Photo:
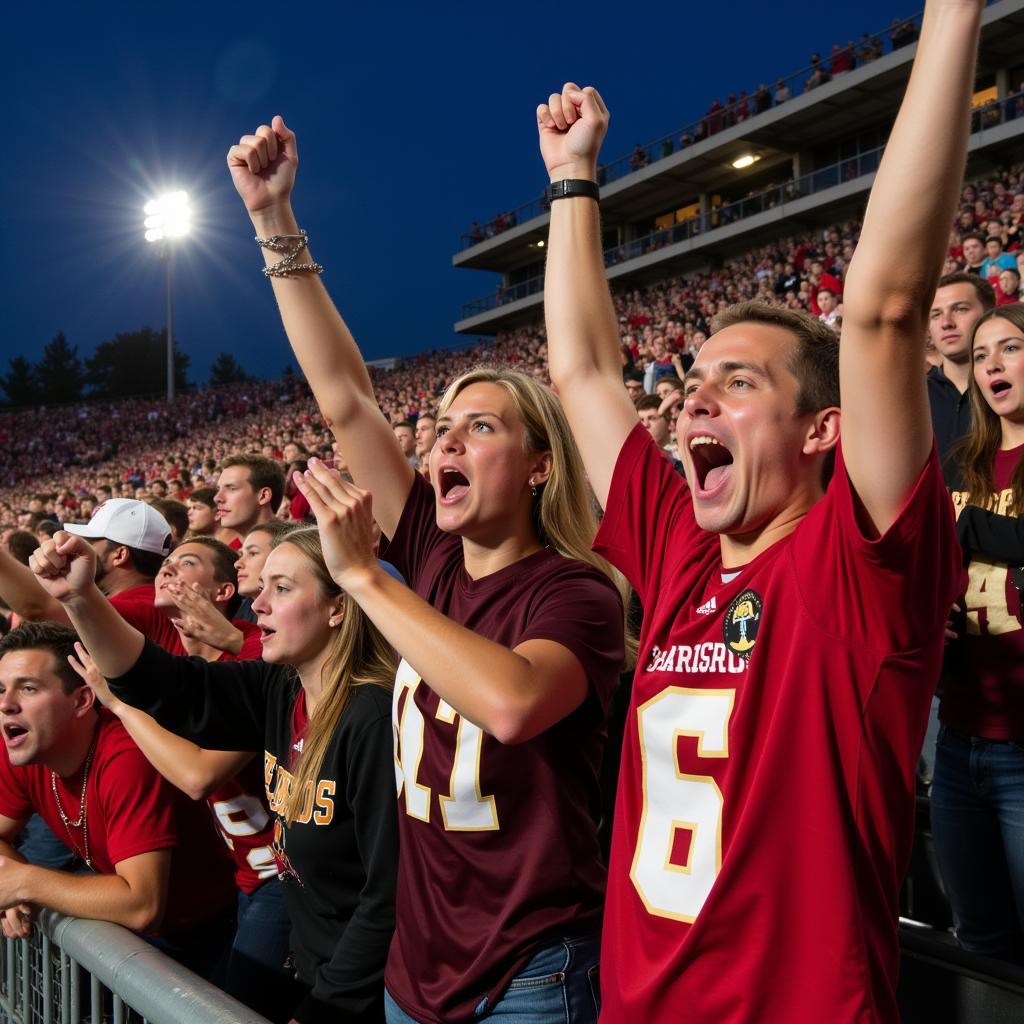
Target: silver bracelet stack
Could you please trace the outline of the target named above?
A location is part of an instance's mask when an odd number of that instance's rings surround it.
[[[284,258],[277,263],[263,268],[263,272],[266,277],[286,277],[294,272],[305,271],[320,275],[324,272],[324,267],[316,262],[296,263],[297,255],[308,247],[308,233],[300,229],[299,234],[283,235],[275,235],[264,238],[256,237],[255,241],[263,248],[285,254]]]

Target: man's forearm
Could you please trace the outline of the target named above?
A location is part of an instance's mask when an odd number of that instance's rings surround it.
[[[557,339],[557,344],[549,344],[549,360],[552,379],[564,385],[585,372],[604,373],[618,381],[621,377],[617,323],[606,275],[601,248],[600,216],[597,203],[587,198],[569,198],[552,203],[545,285],[545,317],[548,336]]]
[[[144,637],[121,616],[94,584],[90,585],[83,594],[73,597],[64,602],[64,608],[81,641],[92,657],[100,673],[108,679],[123,676],[138,660],[144,645]]]
[[[926,310],[933,296],[964,171],[967,141],[967,129],[981,11],[980,5],[944,0],[929,0],[926,6],[920,43],[905,97],[888,142],[870,198],[858,247],[858,254],[870,252],[877,258],[853,260],[845,292],[846,319],[883,318],[887,312],[885,304],[893,298],[907,300]],[[898,300],[890,309],[900,312]]]
[[[49,621],[67,623],[68,617],[62,605],[44,591],[30,569],[19,562],[7,551],[0,547],[0,597],[11,610],[26,621]]]
[[[48,908],[69,916],[109,921],[139,932],[150,930],[158,923],[161,907],[153,896],[134,890],[125,879],[117,875],[79,875],[56,871],[22,862],[18,863],[0,859],[0,888],[4,893],[5,907],[25,903]]]

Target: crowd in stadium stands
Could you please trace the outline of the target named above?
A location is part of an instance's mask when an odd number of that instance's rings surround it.
[[[678,139],[678,149],[682,150],[793,98],[794,94],[787,80],[779,78],[772,89],[762,82],[756,89],[728,95],[724,104],[717,98],[712,101],[704,117],[694,125],[683,130]],[[866,32],[858,43],[833,44],[829,56],[824,59],[816,51],[810,57],[810,74],[803,84],[803,92],[807,93],[833,79],[880,58],[884,52],[884,32],[870,37]],[[518,220],[515,211],[504,211],[483,225],[473,221],[468,237],[471,244],[476,244],[516,226]],[[638,142],[629,156],[629,173],[637,172],[660,158],[671,155],[676,149],[670,139],[653,146],[646,146]],[[892,51],[910,44],[918,39],[919,27],[914,19],[894,19],[888,34]],[[599,182],[603,175],[603,168],[598,168]],[[542,200],[542,208],[546,208],[546,201]]]
[[[236,386],[179,396],[171,413],[164,402],[139,400],[0,414],[0,523],[14,525],[29,512],[80,520],[78,500],[107,487],[117,497],[144,497],[156,489],[180,502],[193,485],[210,485],[220,458],[238,450],[253,450],[292,462],[304,454],[329,452],[331,440],[304,383],[298,378]],[[644,289],[624,289],[613,295],[622,330],[623,359],[626,372],[647,374],[647,391],[653,391],[652,379],[687,366],[707,336],[712,316],[735,302],[754,298],[826,316],[832,324],[841,325],[842,282],[859,237],[859,222],[853,221],[756,247],[718,270],[666,280]],[[1024,268],[1024,178],[1020,166],[1010,166],[998,175],[965,186],[944,272],[964,267],[983,274],[992,282],[999,305],[1019,299]],[[502,333],[496,341],[461,350],[438,349],[400,362],[396,368],[370,370],[381,406],[392,422],[411,421],[433,410],[447,380],[482,361],[521,366],[539,380],[547,377],[543,327],[535,326]]]
[[[716,862],[715,831],[670,821],[643,857],[638,845],[631,885],[605,903],[599,788],[604,734],[623,670],[629,668],[630,616],[653,621],[670,606],[658,644],[669,644],[679,604],[668,564],[706,575],[685,597],[690,642],[648,647],[637,685],[755,671],[748,656],[772,628],[757,679],[783,715],[752,743],[815,761],[801,791],[819,810],[806,849],[779,846],[760,823],[742,828],[753,857],[777,845],[782,857],[765,863],[785,879],[793,855],[841,887],[863,858],[878,882],[814,921],[791,919],[805,965],[824,927],[849,944],[847,914],[868,937],[895,946],[895,885],[889,880],[911,828],[890,813],[911,796],[900,755],[930,694],[958,556],[944,480],[959,512],[969,582],[967,607],[953,609],[935,759],[922,771],[932,783],[937,858],[965,949],[1020,961],[1021,922],[1012,920],[1015,891],[1024,904],[1020,843],[969,824],[997,814],[986,795],[969,795],[973,749],[994,741],[1006,782],[1024,741],[1019,700],[1007,690],[1024,682],[1008,566],[1024,563],[1019,517],[1024,432],[1000,398],[1023,373],[1024,174],[1018,165],[964,187],[929,319],[925,373],[941,464],[916,465],[883,527],[876,503],[856,511],[852,468],[821,492],[838,443],[838,335],[862,250],[884,264],[884,228],[854,220],[761,245],[719,268],[616,293],[607,305],[598,234],[552,223],[554,276],[580,270],[586,302],[569,288],[554,288],[551,347],[540,325],[367,370],[348,331],[313,288],[270,275],[307,386],[297,377],[185,394],[172,405],[141,400],[0,415],[0,924],[6,937],[26,936],[34,906],[125,925],[276,1021],[467,1019],[525,1012],[520,993],[541,1001],[536,978],[559,977],[594,1020],[598,933],[602,913],[628,923],[638,892],[650,913],[638,928],[695,920],[715,876],[666,869],[669,857]],[[697,367],[694,402],[732,401],[716,374],[774,381],[764,405],[801,457],[792,476],[814,544],[788,548],[793,568],[776,572],[769,554],[789,533],[755,553],[743,578],[718,550],[749,534],[699,530],[674,436],[685,377],[720,317],[744,302],[732,325],[761,331],[766,369],[753,359]],[[297,162],[294,135],[278,119],[247,136],[228,155],[236,187],[260,237],[298,235],[289,201]],[[579,438],[589,400],[565,354],[589,330],[606,333],[611,364],[601,383],[609,418],[624,423],[625,441],[599,455],[615,464],[591,495],[569,424]],[[700,690],[662,690],[678,704],[679,736],[700,737],[696,757],[723,757],[756,699]],[[838,1019],[847,956],[814,986],[792,985],[788,966],[773,993],[791,1020]],[[720,957],[659,965],[655,941],[640,941],[632,956],[709,999]],[[825,630],[789,577],[828,578],[845,588]],[[734,460],[724,437],[690,437],[705,492]],[[876,40],[814,58],[808,88],[876,56]],[[621,957],[612,1020],[654,1020]],[[894,1006],[893,963],[858,967],[856,985]],[[893,760],[841,752],[821,723],[849,726],[858,742],[879,741]],[[707,132],[771,103],[764,88],[707,115]],[[793,423],[807,383],[821,388],[814,435]],[[946,564],[934,593],[913,594],[926,555]],[[601,108],[584,92],[561,99],[602,129]],[[639,845],[647,833],[637,793],[622,788],[639,828],[617,827]],[[780,588],[793,586],[791,608],[773,607],[781,626],[759,621]],[[611,561],[634,562],[643,611]],[[669,784],[703,785],[663,756]],[[717,823],[720,862],[722,789],[701,811]],[[895,325],[892,361],[917,359]],[[828,678],[845,684],[820,698],[804,685]],[[608,513],[592,552],[595,494]],[[913,41],[917,26],[898,23],[894,48]],[[853,792],[858,825],[838,824]],[[787,630],[782,613],[805,616],[805,631]],[[701,557],[679,555],[677,528]],[[902,648],[912,626],[935,633]],[[676,832],[690,831],[693,850],[676,850]],[[899,176],[878,174],[885,202]],[[580,438],[583,459],[594,459],[595,438]],[[1009,879],[977,865],[1001,859]],[[914,395],[917,377],[893,374]]]

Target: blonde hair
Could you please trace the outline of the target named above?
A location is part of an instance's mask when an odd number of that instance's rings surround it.
[[[626,638],[627,665],[631,665],[635,655],[635,640],[630,634],[627,617],[630,588],[624,577],[591,547],[597,528],[595,505],[585,478],[583,463],[560,402],[550,390],[520,371],[489,366],[480,366],[460,375],[448,386],[438,405],[438,416],[444,415],[459,394],[472,385],[486,383],[500,387],[509,395],[524,427],[524,449],[528,454],[550,452],[552,457],[551,471],[546,482],[538,486],[533,505],[533,526],[539,541],[565,557],[589,564],[608,578],[619,592],[623,607]]]
[[[332,632],[329,654],[322,668],[322,693],[311,715],[302,750],[292,772],[293,777],[285,805],[285,823],[290,826],[303,814],[308,792],[315,786],[328,747],[337,729],[354,687],[373,684],[391,690],[398,661],[391,647],[358,605],[339,588],[328,572],[323,556],[320,536],[316,528],[302,528],[272,539],[274,548],[287,544],[294,546],[310,562],[325,603],[342,598],[342,621]]]

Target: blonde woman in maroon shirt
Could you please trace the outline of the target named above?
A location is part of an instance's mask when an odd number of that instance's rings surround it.
[[[500,1013],[504,1022],[559,1013],[558,1020],[594,1022],[598,1011],[597,944],[605,879],[596,833],[605,714],[623,659],[623,602],[613,570],[589,549],[596,523],[578,454],[554,394],[522,373],[486,370],[470,372],[452,383],[441,401],[429,483],[407,461],[378,405],[360,352],[323,286],[290,207],[298,151],[293,133],[278,116],[230,149],[227,163],[255,227],[289,339],[358,487],[352,488],[315,459],[301,485],[317,516],[334,578],[374,621],[401,655],[393,708],[401,848],[395,933],[385,978],[389,1023],[472,1021]],[[409,589],[382,575],[372,555],[368,493],[372,491],[372,512],[387,540],[380,552],[409,580]]]

